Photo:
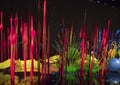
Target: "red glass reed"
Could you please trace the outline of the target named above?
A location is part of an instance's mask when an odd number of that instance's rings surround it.
[[[11,59],[10,64],[10,69],[11,81],[11,85],[14,85],[14,79],[15,65],[15,47],[16,43],[17,35],[13,26],[12,27],[13,23],[12,25],[13,19],[11,16],[10,21],[10,33],[9,37],[10,43],[10,61]]]
[[[17,37],[18,37],[18,17],[17,12],[14,19],[14,24],[15,28],[16,36]],[[15,58],[17,61],[18,53],[18,41],[17,43],[18,39],[19,38],[17,38],[16,39],[15,52]]]
[[[40,79],[40,67],[41,69],[40,64],[40,55],[41,57],[40,53],[41,49],[40,51],[41,45],[41,30],[40,17],[40,0],[38,0],[38,23],[37,36],[37,47],[38,51],[37,49],[38,55],[37,53],[38,59],[38,83],[39,85],[41,80]]]
[[[85,48],[85,36],[86,38],[85,32],[83,32],[82,37],[81,47],[82,53],[81,63],[81,67],[80,72],[81,70],[80,75],[82,79],[84,76],[84,60]]]
[[[27,52],[28,48],[27,50],[28,46],[28,36],[27,27],[27,23],[24,23],[24,25],[21,21],[21,27],[22,41],[22,54],[24,61],[24,77],[26,80],[26,61],[28,54],[27,56],[28,53]]]
[[[50,53],[49,54],[50,50],[50,27],[48,25],[48,39],[47,48],[47,52],[48,64],[48,75],[50,75],[49,74],[50,62],[49,64]],[[48,80],[49,80],[49,76],[48,76]]]
[[[7,59],[6,56],[7,58],[6,51],[6,43],[5,32],[3,35],[3,53],[4,59],[2,60],[6,60]]]
[[[104,28],[102,36],[102,43],[103,53],[104,59],[103,57],[102,68],[102,76],[104,76],[104,72],[106,60],[106,50],[107,38],[107,32]]]
[[[3,12],[0,12],[0,19],[1,17],[0,24],[0,37],[1,35],[0,39],[1,37],[0,46],[1,44],[0,48],[1,52],[0,58],[1,56],[1,61],[3,61],[3,48],[2,43],[3,45],[2,41],[3,35],[2,31],[3,33],[3,20],[2,22],[3,18]]]
[[[10,44],[9,37],[7,37],[7,50],[8,48],[7,53],[8,56],[7,59],[11,58],[10,57]],[[7,28],[7,36],[9,36],[10,32],[9,28],[8,30]]]
[[[44,61],[46,54],[46,0],[44,0],[43,14],[43,29],[42,42],[42,71],[41,76],[43,80],[41,83],[45,84],[43,83],[44,81],[43,77],[44,77],[43,73],[45,64]]]
[[[33,17],[31,15],[31,29],[30,33],[31,35],[31,39],[30,52],[31,65],[30,78],[30,84],[33,85],[33,81],[34,71],[34,63],[33,58],[34,50],[34,46],[35,34],[35,30],[33,28]]]

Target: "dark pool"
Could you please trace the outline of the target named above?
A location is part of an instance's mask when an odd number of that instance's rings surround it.
[[[32,81],[33,85],[42,85],[40,84],[47,85],[120,85],[120,73],[118,72],[109,72],[105,73],[104,77],[103,77],[99,74],[98,74],[93,77],[86,76],[85,78],[81,78],[77,76],[75,76],[71,74],[70,73],[68,78],[65,78],[67,77],[62,78],[60,72],[52,72],[52,74],[48,75],[43,75],[42,79],[39,75],[42,75],[37,73],[37,71],[35,74],[34,72],[34,77]],[[15,81],[16,85],[25,85],[26,82],[26,85],[30,85],[30,74],[28,71],[27,74],[26,81],[23,76],[24,76],[24,73],[22,72],[18,72],[20,73],[15,73]],[[10,79],[11,81],[9,73],[4,71],[5,72],[1,71],[0,74],[0,85],[10,85]],[[66,76],[68,76],[67,74]],[[38,80],[39,79],[41,80]]]

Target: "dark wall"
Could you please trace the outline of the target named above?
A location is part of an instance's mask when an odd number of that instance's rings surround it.
[[[73,24],[75,32],[78,34],[78,32],[80,28],[80,26],[82,26],[84,22],[84,14],[86,9],[86,22],[88,35],[92,35],[91,34],[93,30],[92,29],[93,24],[98,24],[101,28],[102,29],[105,27],[107,27],[107,20],[110,19],[111,21],[111,26],[110,30],[111,32],[117,30],[119,27],[120,29],[120,9],[118,8],[112,8],[112,6],[107,5],[99,4],[95,2],[93,1],[95,0],[47,0],[47,24],[51,25],[50,26],[51,31],[51,44],[57,37],[57,33],[61,30],[61,26],[59,25],[63,22],[62,21],[64,17],[65,27],[71,27],[71,24]],[[34,17],[34,21],[35,29],[37,26],[37,15],[38,17],[37,2],[39,1],[35,0],[0,0],[0,11],[1,9],[4,13],[4,24],[7,29],[9,26],[9,20],[10,16],[16,14],[14,13],[18,12],[20,18],[21,15],[26,22],[28,18],[28,12],[31,11],[31,13]],[[41,1],[41,14],[42,16],[43,6],[43,0],[39,0]]]

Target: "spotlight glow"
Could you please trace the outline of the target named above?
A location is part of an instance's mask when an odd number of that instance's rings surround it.
[[[100,3],[100,1],[98,0],[97,3]]]

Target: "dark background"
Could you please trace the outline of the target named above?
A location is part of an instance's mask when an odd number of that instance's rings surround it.
[[[61,24],[64,17],[64,21],[65,27],[71,27],[71,25],[72,23],[74,27],[74,31],[78,34],[80,29],[80,26],[83,26],[84,22],[84,17],[85,11],[86,9],[86,18],[87,32],[89,37],[91,35],[93,31],[92,28],[93,24],[98,24],[101,29],[105,28],[103,27],[107,28],[107,20],[110,19],[111,21],[110,33],[111,32],[113,32],[120,28],[120,1],[118,0],[97,0],[47,0],[47,24],[51,25],[50,26],[51,38],[51,42],[52,44],[57,37],[57,33],[61,30]],[[34,27],[37,28],[38,11],[37,7],[38,1],[36,0],[0,0],[0,10],[3,11],[4,15],[4,20],[3,18],[4,23],[4,27],[7,29],[9,26],[9,19],[11,15],[14,16],[17,11],[20,19],[21,16],[25,22],[26,21],[28,20],[28,13],[31,12],[31,13],[34,17]],[[43,0],[40,0],[41,4],[40,16],[41,15],[42,17],[43,5]]]

